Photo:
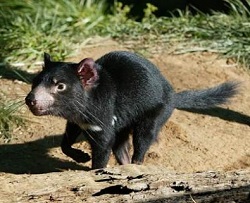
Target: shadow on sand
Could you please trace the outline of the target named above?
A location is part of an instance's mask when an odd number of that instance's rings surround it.
[[[216,108],[207,109],[203,110],[191,109],[181,109],[188,112],[196,113],[204,115],[208,115],[213,117],[217,117],[223,120],[233,122],[250,126],[250,116],[246,115],[243,114],[232,110],[226,109],[220,107],[216,107]]]
[[[0,172],[3,172],[17,174],[37,174],[53,172],[57,172],[69,169],[72,170],[90,170],[90,168],[82,166],[73,161],[69,161],[61,160],[49,154],[49,149],[60,146],[61,141],[62,139],[62,135],[56,135],[54,136],[49,136],[44,138],[29,142],[16,144],[10,144],[0,145]]]

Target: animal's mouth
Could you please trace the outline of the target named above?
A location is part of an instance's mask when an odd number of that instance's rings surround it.
[[[48,110],[46,110],[48,109],[38,108],[34,106],[29,106],[30,111],[36,116],[48,115]]]

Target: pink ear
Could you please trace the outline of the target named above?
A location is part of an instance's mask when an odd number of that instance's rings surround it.
[[[89,87],[91,87],[95,85],[95,83],[98,79],[98,74],[96,69],[96,65],[93,59],[91,58],[88,58],[84,59],[80,62],[78,67],[77,69],[78,75],[79,75],[81,80],[84,87],[84,88]]]

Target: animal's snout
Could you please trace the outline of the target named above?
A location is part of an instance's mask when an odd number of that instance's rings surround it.
[[[30,110],[33,114],[38,116],[43,115],[47,115],[49,112],[53,107],[54,99],[52,95],[50,94],[48,89],[42,86],[39,86],[35,88],[26,96],[25,101],[26,104]]]
[[[46,112],[46,108],[47,108],[41,101],[37,100],[37,99],[34,93],[32,92],[31,92],[26,96],[25,101],[26,105],[27,105],[32,113],[37,116],[44,115]]]
[[[26,105],[31,106],[35,106],[37,104],[37,100],[35,98],[34,94],[30,93],[26,96],[25,101]]]

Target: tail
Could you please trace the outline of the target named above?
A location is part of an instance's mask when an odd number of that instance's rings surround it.
[[[229,99],[236,95],[238,93],[238,89],[239,83],[233,82],[227,82],[222,84],[215,87],[201,90],[195,90],[185,91],[175,94],[174,99],[175,108],[180,109],[207,109],[212,108],[226,103],[230,100]]]

